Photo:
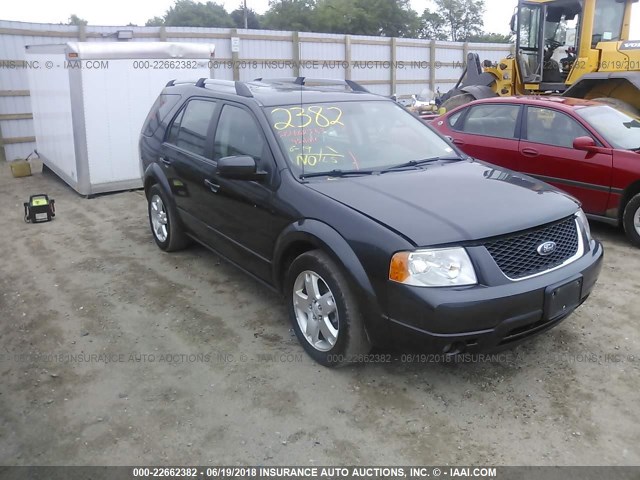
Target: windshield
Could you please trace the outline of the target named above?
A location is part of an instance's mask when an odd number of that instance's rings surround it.
[[[605,105],[600,106],[592,106],[576,109],[577,114],[590,124],[597,131],[615,148],[633,150],[640,148],[640,122],[620,111]]]
[[[297,174],[329,172],[333,170],[379,170],[408,162],[437,157],[458,157],[451,147],[436,133],[396,103],[387,101],[367,101],[308,104],[265,108],[273,129],[279,139],[293,171]]]
[[[598,42],[605,41],[615,41],[620,40],[624,14],[625,8],[625,3],[618,0],[597,0],[594,17],[592,40],[592,46],[595,46]]]

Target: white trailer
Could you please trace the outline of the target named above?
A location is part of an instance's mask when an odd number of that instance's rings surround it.
[[[143,123],[153,103],[164,86],[175,78],[210,78],[215,45],[199,43],[139,42],[71,42],[59,45],[26,45],[26,59],[36,139],[37,152],[47,166],[80,194],[88,196],[99,193],[142,187],[139,163],[138,141]]]

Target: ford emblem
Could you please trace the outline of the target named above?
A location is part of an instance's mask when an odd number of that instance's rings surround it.
[[[536,250],[538,254],[542,256],[546,256],[552,254],[556,249],[556,243],[552,241],[548,241],[539,245]]]

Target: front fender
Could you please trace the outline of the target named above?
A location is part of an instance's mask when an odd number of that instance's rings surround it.
[[[283,291],[283,270],[289,266],[282,263],[286,261],[289,249],[297,243],[304,242],[324,251],[343,267],[345,273],[355,288],[355,294],[358,299],[368,332],[374,343],[380,343],[377,339],[382,329],[386,327],[382,323],[382,313],[376,293],[362,264],[348,242],[334,229],[321,221],[304,219],[291,224],[282,231],[275,243],[273,267],[273,283],[279,291]]]
[[[335,229],[320,221],[306,219],[291,224],[283,230],[276,241],[274,252],[273,271],[275,285],[281,290],[282,286],[281,270],[279,267],[285,259],[284,257],[289,247],[297,242],[306,242],[324,250],[343,266],[346,271],[364,292],[375,297],[375,293],[363,266],[347,242]]]

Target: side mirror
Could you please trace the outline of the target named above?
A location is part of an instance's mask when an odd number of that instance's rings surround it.
[[[574,139],[573,144],[573,149],[590,152],[595,152],[599,150],[599,148],[596,143],[591,137],[586,136],[582,136]]]
[[[219,159],[217,163],[217,175],[224,178],[244,180],[257,180],[264,177],[267,173],[258,171],[256,160],[250,156],[230,156]]]
[[[516,14],[513,14],[510,21],[510,29],[512,34],[515,34],[516,32]]]

